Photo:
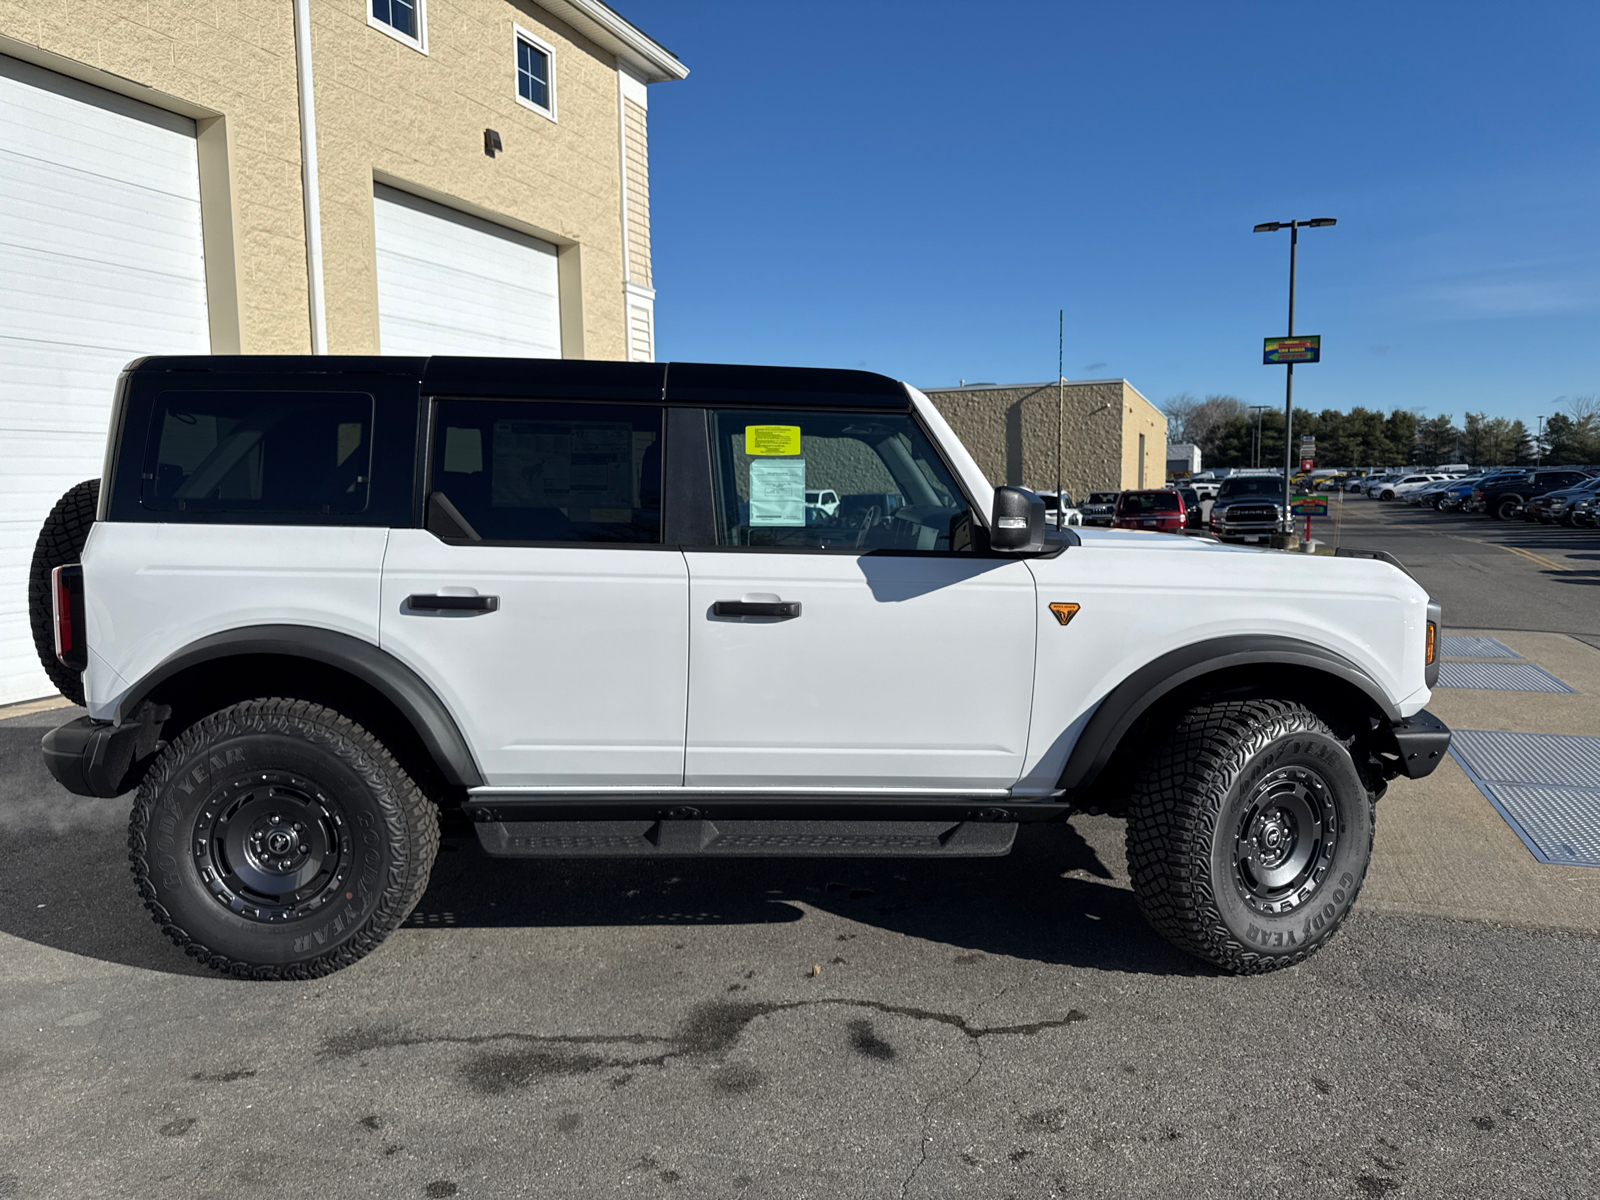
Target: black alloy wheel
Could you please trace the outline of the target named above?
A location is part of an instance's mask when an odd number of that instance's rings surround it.
[[[1127,828],[1127,856],[1135,894],[1150,924],[1174,945],[1233,973],[1259,973],[1301,962],[1332,937],[1352,908],[1366,874],[1373,842],[1375,796],[1346,746],[1318,716],[1299,704],[1273,698],[1205,704],[1184,714],[1139,774]]]
[[[375,736],[331,709],[296,699],[259,699],[235,705],[198,721],[161,751],[139,787],[130,819],[130,857],[137,886],[153,918],[178,946],[213,969],[249,979],[311,979],[347,966],[375,948],[414,909],[426,885],[439,840],[437,810]]]

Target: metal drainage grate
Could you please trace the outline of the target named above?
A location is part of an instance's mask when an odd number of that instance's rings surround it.
[[[1451,752],[1470,778],[1539,861],[1552,864],[1600,867],[1600,737],[1462,730],[1454,733]]]
[[[1438,686],[1449,688],[1468,688],[1527,692],[1571,693],[1575,690],[1535,665],[1524,663],[1473,663],[1445,662],[1441,664]]]
[[[1519,659],[1523,657],[1495,639],[1471,636],[1446,636],[1441,639],[1441,655],[1447,657],[1499,657]]]

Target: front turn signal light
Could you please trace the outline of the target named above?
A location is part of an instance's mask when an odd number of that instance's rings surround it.
[[[1431,666],[1436,662],[1437,648],[1437,626],[1432,622],[1428,622],[1426,629],[1426,644],[1425,665]]]

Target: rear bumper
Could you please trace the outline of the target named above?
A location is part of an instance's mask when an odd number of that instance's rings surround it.
[[[137,784],[135,765],[158,749],[160,726],[171,710],[154,708],[147,703],[133,721],[117,724],[86,717],[69,722],[48,732],[42,740],[42,751],[46,767],[57,781],[71,793],[85,797],[108,798],[123,794]]]
[[[1392,765],[1400,774],[1413,779],[1421,778],[1433,772],[1445,756],[1451,741],[1451,731],[1434,715],[1424,710],[1391,725],[1398,761]]]

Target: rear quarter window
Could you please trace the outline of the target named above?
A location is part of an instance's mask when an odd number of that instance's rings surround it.
[[[363,392],[208,392],[187,390],[162,392],[153,406],[139,493],[143,507],[162,513],[288,515],[338,519],[366,512],[372,482],[374,398]]]

